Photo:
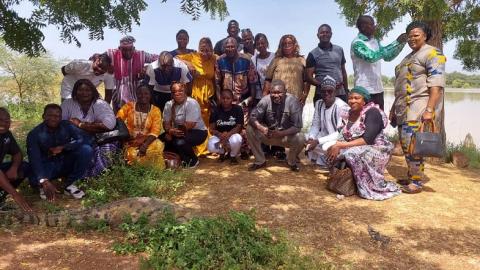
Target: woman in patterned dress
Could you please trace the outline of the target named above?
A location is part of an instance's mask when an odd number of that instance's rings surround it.
[[[390,159],[393,148],[393,144],[387,139],[383,132],[388,123],[388,119],[386,115],[377,105],[370,101],[370,96],[367,90],[360,86],[356,86],[351,91],[348,98],[348,103],[351,108],[348,114],[342,116],[343,127],[341,129],[341,137],[335,144],[328,149],[327,156],[329,162],[332,163],[344,159],[352,171],[357,187],[359,196],[366,199],[377,200],[385,200],[401,193],[399,187],[394,183],[386,181],[384,177],[384,173],[386,166]]]
[[[163,169],[165,166],[163,158],[163,152],[164,146],[162,142],[156,138],[161,134],[162,126],[162,116],[159,108],[151,104],[151,94],[149,88],[145,85],[137,88],[136,94],[137,96],[137,102],[130,102],[124,105],[117,113],[117,117],[125,122],[130,134],[131,140],[127,142],[124,148],[124,157],[128,164],[133,164],[137,162],[143,164],[149,164],[158,168]]]
[[[437,127],[440,127],[443,107],[443,92],[445,85],[445,68],[446,58],[439,49],[425,43],[431,38],[431,30],[424,22],[412,22],[407,27],[406,31],[408,35],[408,44],[412,50],[395,69],[396,76],[395,87],[395,100],[390,111],[390,120],[398,125],[400,141],[404,152],[408,169],[408,179],[399,181],[403,186],[404,193],[417,193],[421,191],[423,184],[424,162],[423,157],[409,155],[407,151],[411,138],[418,130],[422,122],[429,121],[434,121]]]

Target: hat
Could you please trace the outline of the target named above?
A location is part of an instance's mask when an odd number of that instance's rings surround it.
[[[129,46],[133,46],[133,43],[136,41],[134,37],[128,35],[120,39],[120,46],[125,46],[125,47]]]
[[[321,86],[321,88],[327,87],[331,87],[335,89],[336,89],[337,82],[336,81],[334,78],[328,75],[326,75],[323,79],[320,86]]]
[[[366,103],[368,103],[370,101],[371,97],[368,91],[368,90],[361,86],[356,86],[349,91],[352,93],[356,93],[362,95]]]

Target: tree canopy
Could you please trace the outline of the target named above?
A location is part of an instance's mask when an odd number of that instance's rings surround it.
[[[433,37],[430,43],[435,46],[442,48],[442,43],[453,39],[457,40],[456,50],[454,56],[462,61],[464,68],[472,71],[480,68],[480,0],[427,0],[423,1],[409,0],[396,0],[392,1],[376,0],[334,0],[339,4],[341,11],[349,25],[354,25],[359,15],[366,14],[370,14],[376,19],[377,27],[377,35],[381,37],[393,28],[395,24],[402,20],[406,15],[410,16],[413,20],[422,20],[431,26]]]
[[[81,41],[75,36],[79,31],[88,30],[90,39],[103,40],[105,28],[115,29],[125,33],[131,31],[132,24],[140,24],[140,13],[149,6],[144,0],[67,0],[63,1],[51,0],[2,0],[0,4],[0,36],[11,49],[33,56],[37,56],[46,51],[42,44],[44,37],[42,30],[46,25],[55,25],[60,31],[60,37],[62,41],[69,43],[74,42],[77,46],[81,46]],[[180,12],[191,15],[193,20],[197,20],[203,11],[214,17],[224,18],[228,13],[225,0],[180,0]],[[16,10],[21,3],[27,2],[34,7],[30,17],[22,17]],[[160,0],[164,3],[168,0]]]

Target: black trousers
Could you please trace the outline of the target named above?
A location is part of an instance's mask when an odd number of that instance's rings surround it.
[[[171,100],[171,93],[165,93],[152,90],[151,92],[152,96],[152,104],[156,106],[160,109],[162,113],[166,103],[170,100]]]
[[[187,132],[186,137],[175,137],[169,141],[166,140],[166,133],[162,133],[158,138],[165,144],[164,151],[168,151],[177,153],[181,158],[182,162],[189,166],[195,165],[198,160],[194,152],[193,147],[202,144],[206,139],[208,134],[207,130],[200,130],[192,129]]]

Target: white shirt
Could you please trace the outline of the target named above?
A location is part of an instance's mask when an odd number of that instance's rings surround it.
[[[260,82],[260,87],[258,88],[257,89],[255,98],[260,99],[263,97],[263,88],[266,75],[266,72],[271,62],[275,57],[275,53],[271,52],[269,52],[269,56],[268,57],[263,59],[259,57],[259,53],[255,53],[255,54],[251,59],[259,76]]]
[[[180,69],[180,76],[177,78],[175,78],[175,70],[172,72],[172,76],[170,78],[166,78],[162,76],[159,76],[156,78],[155,70],[157,70],[157,75],[159,75],[160,69],[159,61],[155,61],[148,65],[147,68],[146,74],[149,78],[148,85],[154,86],[153,90],[164,93],[171,93],[170,86],[173,81],[179,81],[183,83],[188,83],[192,81],[192,77],[190,73],[186,64],[179,60],[175,58],[173,58],[174,63],[173,64],[174,69]]]
[[[113,74],[105,73],[101,75],[95,75],[92,67],[93,61],[76,59],[64,66],[64,71],[66,74],[63,79],[61,85],[61,98],[66,99],[71,98],[71,95],[75,82],[80,79],[88,79],[97,87],[103,82],[105,86],[105,89],[114,89],[115,87],[114,79]]]
[[[312,121],[312,125],[309,131],[307,139],[316,139],[320,141],[321,138],[336,132],[341,124],[341,114],[348,112],[349,106],[344,101],[339,98],[335,98],[335,102],[327,109],[324,102],[322,98],[316,102],[314,115]]]
[[[361,86],[368,90],[370,94],[375,94],[384,92],[381,76],[381,59],[373,63],[370,63],[358,57],[354,53],[351,49],[351,57],[353,65],[354,73],[354,86]],[[370,48],[374,51],[378,51],[380,49],[380,45],[377,39],[373,38],[366,41],[361,40],[358,37],[353,40],[352,44],[360,40]]]

